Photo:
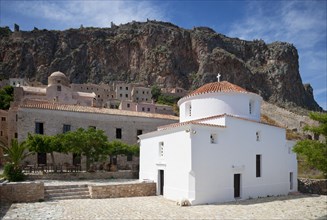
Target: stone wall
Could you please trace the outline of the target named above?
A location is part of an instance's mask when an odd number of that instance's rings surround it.
[[[155,196],[156,194],[156,183],[135,183],[131,184],[127,184],[107,185],[89,185],[89,189],[91,198],[95,199],[104,198],[111,198],[128,197],[149,196]]]
[[[9,183],[4,183],[0,184],[0,202],[36,202],[44,200],[44,183],[38,182],[23,182],[19,183],[15,182],[11,182]]]
[[[327,195],[327,179],[311,179],[299,178],[298,181],[298,188],[299,192],[303,193],[318,194],[323,195]]]
[[[127,170],[126,171],[108,172],[81,172],[61,173],[51,173],[37,174],[31,173],[33,174],[27,174],[26,177],[29,180],[79,180],[100,179],[134,179],[137,177],[138,173],[133,171]]]

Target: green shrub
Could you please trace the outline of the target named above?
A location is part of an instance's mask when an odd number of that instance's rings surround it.
[[[12,182],[24,181],[25,177],[22,171],[19,167],[15,167],[12,163],[6,163],[4,167],[4,174],[6,179]]]

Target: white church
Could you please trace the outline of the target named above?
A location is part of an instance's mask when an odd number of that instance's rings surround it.
[[[140,135],[140,180],[157,182],[157,194],[174,201],[187,200],[193,205],[211,203],[234,201],[238,199],[245,199],[270,196],[284,195],[297,191],[297,163],[296,156],[292,151],[294,142],[286,140],[286,133],[285,129],[260,122],[260,113],[262,97],[226,81],[219,82],[219,77],[217,82],[206,84],[179,100],[178,104],[180,109],[180,123],[159,127],[157,131]]]

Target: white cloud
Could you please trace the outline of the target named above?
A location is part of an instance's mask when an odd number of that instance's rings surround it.
[[[47,20],[49,22],[59,22],[64,28],[75,27],[79,27],[79,25],[99,27],[109,27],[111,22],[118,24],[126,23],[133,20],[140,21],[146,20],[147,18],[152,19],[163,20],[165,16],[164,11],[159,8],[149,1],[100,1],[102,0],[94,1],[80,1],[69,0],[65,1],[29,1],[28,4],[25,2],[18,2],[15,5],[15,10],[20,11],[20,13],[27,15],[34,18],[43,19]]]

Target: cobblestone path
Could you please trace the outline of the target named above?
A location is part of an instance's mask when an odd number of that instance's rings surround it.
[[[61,219],[327,219],[327,196],[293,195],[294,196],[274,197],[219,204],[204,205],[185,207],[179,207],[173,202],[157,196],[149,197],[120,198],[112,199],[94,199],[66,200],[46,202],[13,204],[8,208],[2,211],[3,219]]]

